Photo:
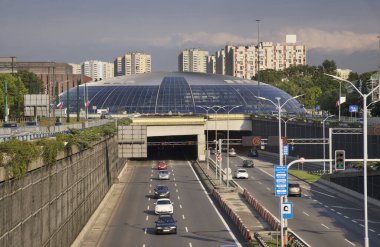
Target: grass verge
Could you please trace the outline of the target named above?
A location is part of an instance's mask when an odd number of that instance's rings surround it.
[[[301,170],[297,170],[289,169],[288,173],[298,178],[306,181],[310,183],[313,183],[320,179],[321,176],[320,175],[310,174],[306,172]]]

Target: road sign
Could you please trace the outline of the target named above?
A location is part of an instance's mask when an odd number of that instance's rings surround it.
[[[284,145],[283,148],[283,155],[287,155],[285,156],[289,155],[289,146],[288,145]]]
[[[275,175],[274,173],[275,183],[275,196],[287,196],[288,194],[288,176],[287,167],[285,166],[275,166],[275,171],[274,169]]]
[[[293,203],[291,202],[283,202],[281,206],[281,210],[282,218],[285,219],[292,219],[293,217]]]
[[[350,113],[354,112],[358,112],[358,105],[349,105],[349,111]]]
[[[254,136],[252,140],[253,147],[254,146],[260,146],[261,144],[261,137],[259,136]]]

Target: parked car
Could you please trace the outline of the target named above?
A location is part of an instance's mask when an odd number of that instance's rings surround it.
[[[257,150],[255,149],[250,149],[248,153],[248,156],[251,157],[258,157],[259,155]]]
[[[243,178],[248,179],[249,176],[246,170],[244,169],[237,169],[235,172],[235,178],[238,179]]]
[[[61,126],[65,124],[62,122],[55,122],[55,126]]]
[[[170,178],[170,174],[168,170],[160,170],[158,175],[158,179],[163,180],[169,180]]]
[[[248,168],[253,168],[254,167],[254,163],[253,160],[243,160],[243,165],[241,166]]]
[[[168,168],[168,164],[163,161],[159,161],[161,162],[158,162],[157,169],[160,170],[167,170]]]
[[[295,182],[289,182],[288,185],[288,196],[293,196],[291,195],[301,197],[302,191],[302,190],[299,183]]]
[[[110,119],[111,117],[112,116],[108,113],[102,113],[100,117],[100,119]]]
[[[7,122],[3,123],[3,128],[16,128],[19,126],[17,125],[19,124],[10,122]]]
[[[209,147],[210,153],[211,154],[215,155],[216,153],[216,152],[215,148],[211,147]]]
[[[28,121],[26,122],[25,123],[25,127],[33,127],[38,126],[38,123],[35,121]]]
[[[154,197],[157,198],[166,198],[170,197],[170,192],[168,186],[162,185],[157,185],[155,189],[154,190]]]
[[[228,153],[229,156],[232,157],[236,157],[236,152],[234,148],[231,148]]]
[[[155,214],[173,214],[174,210],[173,209],[173,204],[170,199],[166,198],[161,198],[163,199],[158,199],[155,204]]]
[[[174,233],[175,235],[177,232],[177,227],[176,222],[177,222],[173,217],[173,216],[169,214],[165,214],[163,215],[159,215],[159,217],[157,221],[154,223],[156,223],[155,230],[156,234]]]

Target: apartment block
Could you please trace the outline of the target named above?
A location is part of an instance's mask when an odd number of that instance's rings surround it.
[[[69,63],[69,64],[72,68],[72,74],[81,74],[81,64],[79,64]]]
[[[122,57],[120,56],[118,57],[114,60],[114,74],[115,78],[117,76],[121,76],[123,75],[122,70]]]
[[[194,72],[207,73],[207,63],[209,54],[208,51],[204,51],[199,49],[194,48],[192,49],[187,49],[181,52],[178,57],[178,70],[181,72]]]
[[[216,74],[226,75],[226,68],[225,55],[225,51],[226,50],[222,49],[218,51],[217,51],[215,55],[216,65]]]
[[[244,46],[242,45],[235,46],[227,45],[225,47],[226,75],[231,75],[236,77],[243,78],[251,79],[255,75],[256,71],[255,61],[256,51],[256,47],[253,45]]]
[[[207,62],[207,73],[214,74],[216,74],[216,57],[213,55],[209,56],[208,55]]]
[[[138,52],[131,52],[116,58],[114,62],[115,70],[115,76],[127,75],[134,74],[139,74],[151,72],[151,55],[149,54]]]
[[[81,73],[84,75],[91,77],[94,81],[103,80],[110,78],[112,78],[114,73],[114,68],[112,63],[95,60],[92,60],[88,61],[84,61],[81,65]]]

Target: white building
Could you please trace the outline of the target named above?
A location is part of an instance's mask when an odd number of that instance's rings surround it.
[[[255,74],[256,67],[255,65],[256,47],[253,45],[244,46],[242,45],[235,46],[227,45],[225,48],[225,61],[226,75],[231,75],[237,77],[251,79]]]
[[[207,73],[207,67],[208,55],[209,55],[208,51],[204,51],[199,49],[186,49],[179,54],[178,59],[178,70],[181,72],[194,72]]]
[[[81,64],[81,74],[91,77],[94,81],[102,80],[114,77],[113,76],[114,68],[112,63],[95,60],[89,60],[91,61],[86,61]]]
[[[72,74],[81,74],[81,64],[79,64],[69,63],[70,66],[72,66]]]
[[[338,76],[343,79],[347,80],[349,78],[349,74],[353,71],[349,69],[339,69],[339,67],[336,71]]]
[[[122,56],[117,57],[114,61],[115,70],[115,76],[127,75],[134,74],[140,74],[144,73],[151,72],[151,55],[149,54],[137,52],[130,52]]]

